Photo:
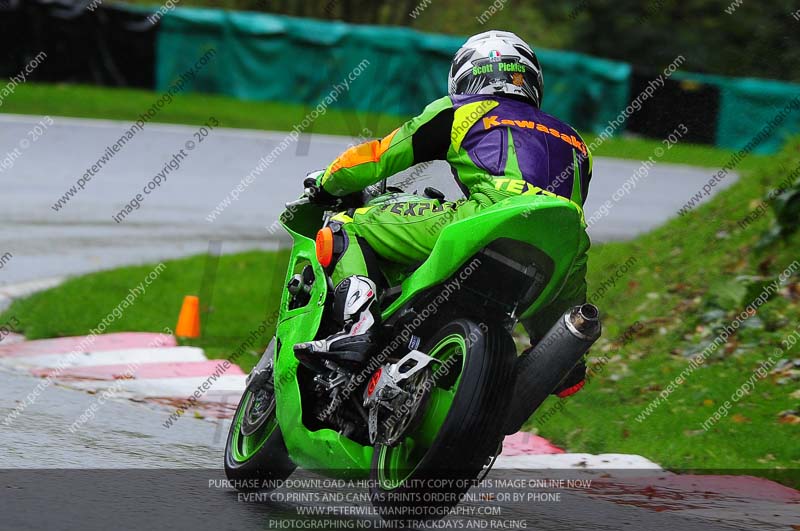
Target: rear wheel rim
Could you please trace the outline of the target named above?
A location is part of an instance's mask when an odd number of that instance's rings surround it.
[[[427,354],[443,363],[433,364],[434,384],[424,413],[414,432],[405,437],[403,441],[394,446],[380,445],[379,450],[377,472],[378,485],[384,490],[394,490],[401,486],[415,471],[432,445],[450,410],[460,383],[467,351],[465,337],[459,334],[451,334],[440,340]]]
[[[250,391],[246,391],[242,399],[242,406],[234,419],[234,423],[231,444],[231,456],[236,463],[244,463],[251,459],[263,446],[272,434],[277,426],[274,395],[271,395],[271,404],[267,405],[265,409],[261,409],[258,404],[254,403],[257,397]],[[242,430],[243,424],[255,427],[254,431],[246,435]],[[262,416],[245,418],[245,415],[251,415],[254,408]]]

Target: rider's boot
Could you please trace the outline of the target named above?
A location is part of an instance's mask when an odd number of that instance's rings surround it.
[[[343,279],[334,289],[333,319],[342,326],[342,330],[324,339],[294,345],[295,356],[303,363],[312,368],[319,368],[322,360],[329,360],[341,366],[352,369],[362,366],[373,353],[376,347],[376,336],[380,321],[380,313],[377,300],[377,291],[375,283],[366,276],[355,275]]]

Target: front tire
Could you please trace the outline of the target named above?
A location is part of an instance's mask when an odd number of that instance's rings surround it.
[[[513,340],[502,327],[460,319],[449,323],[426,342],[421,351],[441,361],[440,367],[451,367],[438,375],[433,369],[433,384],[428,401],[415,430],[394,446],[376,445],[372,461],[370,486],[373,504],[384,518],[424,520],[442,518],[459,502],[497,450],[502,440],[502,428],[506,409],[509,403],[516,351]]]
[[[225,451],[225,470],[226,476],[238,490],[271,490],[279,486],[297,467],[290,459],[284,443],[281,431],[276,419],[274,394],[261,390],[254,393],[247,389],[241,398],[229,430]],[[270,402],[259,404],[258,400]]]

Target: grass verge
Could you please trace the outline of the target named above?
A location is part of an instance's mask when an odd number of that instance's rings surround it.
[[[162,332],[167,327],[174,328],[184,295],[201,294],[202,338],[182,342],[204,348],[209,357],[226,358],[245,342],[252,331],[257,331],[261,322],[273,323],[288,258],[288,251],[265,252],[255,251],[219,257],[218,265],[214,266],[215,260],[203,255],[162,262],[166,266],[130,307],[119,307],[132,288],[139,285],[158,264],[119,268],[73,278],[59,286],[16,301],[0,316],[0,323],[20,321],[19,329],[30,339],[89,334],[91,330],[100,328],[105,333],[128,331]],[[250,371],[274,333],[274,323],[262,336],[255,339],[238,360],[244,370]],[[110,324],[106,327],[101,325],[104,320]]]
[[[754,298],[795,260],[800,260],[800,233],[759,250],[758,242],[774,219],[770,210],[744,228],[740,222],[757,210],[762,198],[800,164],[800,143],[795,143],[756,172],[752,172],[704,206],[630,242],[605,244],[592,249],[588,282],[605,316],[603,337],[594,348],[589,365],[594,375],[585,391],[565,400],[550,398],[527,426],[574,451],[638,453],[673,468],[732,469],[800,469],[800,391],[800,372],[790,366],[800,366],[800,341],[790,340],[800,329],[800,285],[797,273],[715,350],[709,349],[704,362],[669,390],[669,385],[690,367],[690,359],[704,351]],[[775,360],[763,378],[755,371],[769,359]],[[659,404],[646,415],[647,405]],[[602,293],[602,282],[609,287]]]

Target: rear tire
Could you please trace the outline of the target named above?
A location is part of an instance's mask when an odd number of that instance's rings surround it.
[[[467,492],[497,449],[503,438],[502,428],[513,382],[513,371],[516,352],[514,341],[500,325],[487,325],[464,319],[458,319],[447,324],[424,344],[420,350],[438,359],[451,359],[455,356],[462,356],[460,373],[452,384],[453,390],[447,390],[449,372],[437,378],[419,428],[393,447],[376,444],[372,463],[370,484],[372,503],[385,519],[431,520],[443,517],[459,502],[462,495]],[[431,418],[441,402],[445,392],[452,401],[429,445],[414,439],[414,434],[430,433]],[[459,363],[452,363],[451,367],[458,367]]]

